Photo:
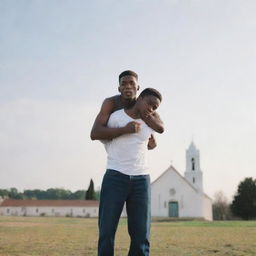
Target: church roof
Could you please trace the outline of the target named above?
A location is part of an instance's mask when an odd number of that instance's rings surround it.
[[[163,176],[168,172],[170,171],[174,172],[186,183],[196,192],[198,193],[200,191],[197,189],[184,177],[171,165],[170,166],[166,171],[165,171],[155,180],[150,184],[152,185],[156,182]],[[212,200],[207,194],[203,193],[203,195],[211,200]]]
[[[20,200],[10,199],[5,199],[0,205],[0,207],[23,207],[36,206],[41,207],[39,206],[50,207],[98,207],[99,205],[99,201],[95,200],[24,200],[18,199]]]
[[[156,182],[157,181],[168,172],[171,171],[175,172],[180,178],[188,184],[191,188],[197,192],[199,191],[187,181],[172,165],[170,165],[170,167],[160,175],[157,179],[152,182],[152,184]]]

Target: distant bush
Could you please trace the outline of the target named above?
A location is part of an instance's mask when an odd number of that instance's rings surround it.
[[[226,197],[222,191],[219,191],[215,193],[214,197],[213,206],[212,205],[213,211],[213,219],[216,220],[231,220],[232,218],[232,213],[230,209],[230,205]]]

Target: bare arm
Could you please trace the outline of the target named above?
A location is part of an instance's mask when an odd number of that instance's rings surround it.
[[[161,119],[160,118],[160,117],[155,111],[154,114],[144,118],[143,120],[144,120],[147,125],[155,131],[159,133],[163,133],[164,131],[164,125]]]
[[[138,132],[139,130],[139,124],[135,122],[131,122],[126,125],[125,127],[115,128],[111,128],[107,127],[107,124],[109,117],[114,110],[114,104],[111,98],[106,98],[103,103],[100,111],[96,118],[93,126],[91,132],[90,136],[92,140],[110,140],[116,137],[120,136],[124,134]]]

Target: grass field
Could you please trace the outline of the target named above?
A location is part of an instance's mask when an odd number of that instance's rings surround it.
[[[0,256],[23,256],[27,255],[32,256],[36,255],[45,256],[87,256],[96,255],[97,241],[97,219],[70,218],[30,217],[8,217],[0,216]],[[256,221],[205,222],[201,221],[159,222],[153,221],[151,232],[151,255],[154,256],[222,256],[256,256]],[[116,238],[116,256],[123,256],[127,255],[129,243],[129,238],[127,231],[126,219],[121,219]]]

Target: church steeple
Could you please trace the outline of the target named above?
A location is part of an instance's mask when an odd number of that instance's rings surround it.
[[[186,166],[185,177],[194,187],[203,192],[203,176],[202,172],[200,168],[200,153],[198,149],[196,147],[193,141],[192,141],[189,147],[186,151]]]

